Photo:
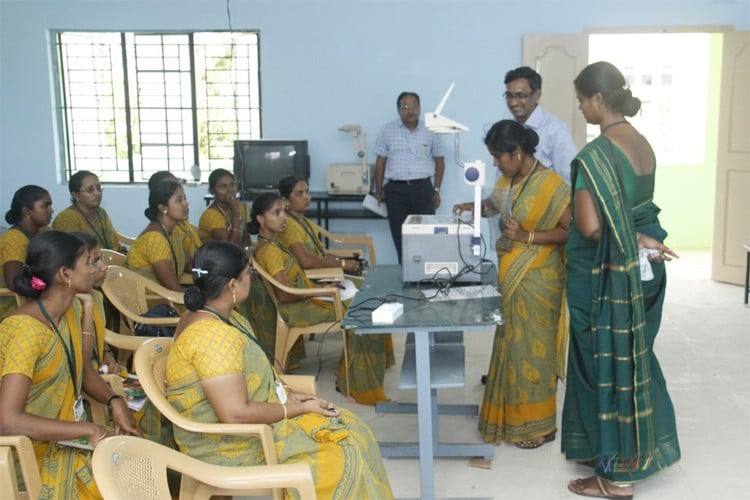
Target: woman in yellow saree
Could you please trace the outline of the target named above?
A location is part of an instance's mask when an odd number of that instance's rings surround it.
[[[117,430],[138,433],[127,420],[127,408],[99,377],[99,382],[85,375],[81,343],[82,334],[81,323],[90,326],[91,301],[88,293],[91,289],[92,271],[89,253],[82,241],[71,234],[48,230],[30,241],[24,272],[15,281],[17,291],[30,299],[0,325],[0,428],[4,433],[25,435],[32,439],[42,481],[42,499],[71,499],[100,498],[91,470],[91,451],[69,446],[58,446],[58,441],[82,439],[94,446],[102,439],[111,435],[111,431],[86,420],[81,395],[84,390],[97,400],[110,405]],[[81,308],[81,303],[75,299],[77,293],[88,307]]]
[[[264,193],[254,200],[251,221],[248,226],[251,234],[258,234],[258,243],[255,252],[255,260],[270,274],[280,282],[299,288],[312,288],[316,286],[306,277],[303,269],[294,256],[287,248],[276,240],[276,236],[285,229],[287,222],[284,199],[276,193]],[[344,366],[343,355],[337,374],[337,386],[343,389],[346,385],[346,371],[348,371],[350,394],[358,403],[372,405],[379,401],[388,400],[383,387],[384,376],[387,365],[386,343],[387,335],[355,335],[347,332],[347,339],[349,351],[349,366]],[[281,314],[290,325],[296,326],[336,320],[333,306],[330,302],[288,294],[280,290],[276,290]]]
[[[562,318],[564,287],[563,246],[566,240],[570,214],[569,206],[570,190],[562,178],[535,159],[533,154],[538,141],[537,133],[511,120],[495,123],[486,135],[485,143],[502,175],[498,180],[491,196],[482,202],[483,216],[499,214],[503,232],[496,243],[499,268],[499,280],[506,323],[496,331],[478,429],[485,441],[499,443],[504,440],[524,449],[536,448],[554,439],[556,428],[556,393],[558,373],[558,343],[564,333]],[[473,203],[465,203],[454,206],[454,212],[472,211]]]
[[[0,286],[15,291],[13,282],[15,277],[21,273],[30,239],[35,235],[48,227],[53,213],[51,197],[45,188],[33,185],[29,185],[19,188],[14,194],[10,208],[5,215],[6,222],[12,226],[0,237]],[[0,321],[17,308],[17,304],[15,298],[3,295],[0,299]]]
[[[167,362],[166,372],[167,398],[187,418],[204,422],[238,422],[271,424],[273,431],[279,463],[307,463],[312,468],[318,499],[372,498],[388,499],[393,497],[377,443],[369,428],[350,411],[335,408],[317,396],[289,391],[281,383],[246,320],[233,308],[248,297],[251,280],[247,257],[239,247],[227,242],[215,241],[202,246],[195,258],[194,285],[186,290],[185,301],[189,311],[181,318]],[[175,436],[183,452],[210,463],[238,466],[264,463],[260,442],[249,437],[196,434],[175,427]],[[294,498],[294,492],[288,490],[287,497]]]
[[[182,292],[183,288],[178,279],[188,267],[190,256],[185,253],[181,239],[176,237],[175,229],[179,222],[187,220],[189,212],[188,202],[181,186],[175,182],[166,181],[156,184],[149,192],[149,206],[144,213],[150,222],[132,245],[125,262],[125,266],[151,279],[172,290]]]

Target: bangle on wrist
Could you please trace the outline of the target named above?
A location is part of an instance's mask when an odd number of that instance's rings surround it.
[[[111,408],[111,404],[114,399],[123,399],[123,396],[116,394],[114,394],[108,398],[106,404],[107,406]]]
[[[534,232],[533,230],[529,232],[527,243],[529,245],[533,244],[534,240]]]
[[[288,417],[288,413],[287,406],[284,404],[282,404],[280,403],[283,409],[283,418],[285,421]]]

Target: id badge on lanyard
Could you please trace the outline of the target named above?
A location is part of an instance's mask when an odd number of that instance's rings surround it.
[[[277,396],[281,404],[286,404],[287,400],[288,400],[285,388],[279,379],[276,379],[276,390]]]
[[[85,413],[83,401],[81,394],[76,399],[73,406],[73,410],[74,418],[76,422],[82,421]]]

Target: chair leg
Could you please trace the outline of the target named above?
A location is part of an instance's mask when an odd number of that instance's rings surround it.
[[[746,245],[747,253],[745,288],[744,304],[748,306],[748,297],[750,294],[750,249]]]
[[[342,329],[343,339],[344,370],[345,379],[345,383],[346,387],[345,392],[346,397],[348,400],[352,400],[350,389],[349,373],[348,369],[349,367],[348,344],[348,335],[346,329]]]

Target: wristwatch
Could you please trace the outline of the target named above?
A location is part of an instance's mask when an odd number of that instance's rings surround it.
[[[434,187],[435,194],[436,193],[438,193],[439,195],[440,191],[440,187]]]

